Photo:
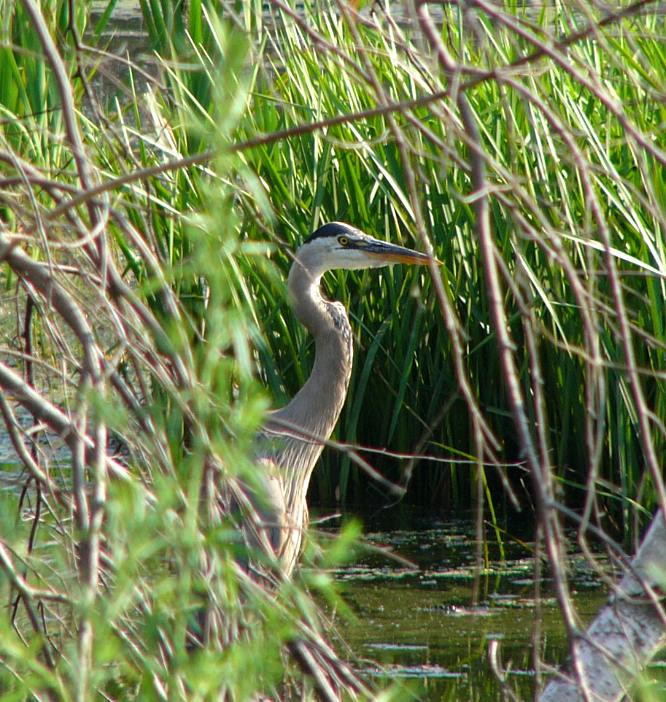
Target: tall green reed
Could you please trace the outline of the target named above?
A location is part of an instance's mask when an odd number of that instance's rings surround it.
[[[663,367],[660,313],[663,297],[659,167],[650,154],[627,138],[622,115],[657,148],[663,147],[663,132],[654,129],[662,52],[658,32],[662,19],[656,14],[640,19],[640,31],[619,22],[603,32],[603,42],[585,36],[570,49],[583,67],[569,71],[553,62],[536,61],[514,77],[482,80],[468,95],[487,149],[495,242],[506,269],[507,307],[525,388],[529,394],[530,358],[521,328],[527,314],[537,330],[551,465],[573,504],[582,502],[591,461],[589,431],[605,434],[599,453],[598,481],[614,488],[603,497],[614,518],[624,522],[634,500],[651,503],[632,396],[628,393],[605,257],[588,204],[594,196],[611,238],[610,257],[621,278],[636,339],[634,346],[652,407],[659,413],[664,401],[660,383],[649,374]],[[388,271],[328,276],[327,291],[349,306],[357,336],[358,359],[338,437],[359,444],[409,452],[427,438],[425,453],[476,454],[470,420],[458,391],[451,348],[426,274],[397,268]],[[248,226],[249,236],[264,237],[269,226],[275,239],[294,247],[318,222],[338,218],[395,241],[414,243],[413,215],[397,146],[385,116],[372,116],[252,149],[246,156],[264,185],[277,221]],[[422,209],[464,335],[468,378],[482,408],[501,441],[504,461],[521,463],[492,333],[469,204],[465,141],[445,101],[392,115],[410,148]],[[269,47],[271,67],[260,75],[248,122],[240,124],[240,134],[266,133],[375,106],[375,90],[362,75],[357,40],[342,15],[305,7],[305,22],[321,39],[317,47],[300,21],[278,12]],[[588,19],[562,8],[549,11],[515,10],[532,27],[524,36],[479,12],[474,31],[454,8],[444,8],[445,40],[453,52],[480,69],[503,64],[539,48],[530,38],[542,31],[567,33],[583,26]],[[447,87],[425,54],[404,51],[411,38],[382,18],[355,27],[389,98],[398,101]],[[298,323],[273,302],[285,295],[281,284],[270,287],[247,270],[267,333],[259,350],[269,384],[283,390],[272,378],[278,366],[287,396],[301,385],[310,345]],[[329,452],[317,474],[318,498],[331,502],[337,495],[357,505],[375,493],[348,458]],[[422,461],[410,483],[414,494],[441,496],[438,484],[456,492],[458,507],[469,505],[476,493],[472,470],[463,463],[448,475]],[[589,307],[596,340],[585,338],[580,299]],[[372,459],[398,481],[405,465],[385,459]],[[598,343],[601,385],[584,359]],[[584,80],[588,70],[601,77],[601,88]],[[601,392],[598,408],[590,408],[590,394]],[[520,491],[521,468],[509,472]],[[290,260],[282,255],[278,262],[285,272]],[[491,471],[494,499],[501,500]],[[661,447],[662,437],[656,430],[652,439]]]

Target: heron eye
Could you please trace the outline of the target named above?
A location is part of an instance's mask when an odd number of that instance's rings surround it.
[[[340,236],[339,238],[338,236],[338,241],[341,246],[346,246],[349,244],[349,240],[348,237],[344,236]]]

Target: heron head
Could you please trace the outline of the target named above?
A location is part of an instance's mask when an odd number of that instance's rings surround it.
[[[348,224],[337,222],[333,222],[324,225],[318,229],[305,240],[297,252],[297,258],[310,272],[319,274],[331,269],[359,269],[381,267],[397,263],[403,263],[415,265],[426,265],[430,259],[427,255],[404,247],[382,241],[370,236]]]

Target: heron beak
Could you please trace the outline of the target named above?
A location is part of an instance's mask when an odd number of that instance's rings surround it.
[[[414,265],[427,265],[431,259],[427,254],[422,253],[400,246],[376,240],[372,240],[363,246],[363,250],[373,258],[380,259],[388,264],[395,263],[402,263]]]

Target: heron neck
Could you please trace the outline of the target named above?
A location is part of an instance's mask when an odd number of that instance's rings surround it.
[[[320,285],[321,273],[310,273],[297,260],[291,268],[288,284],[291,301],[295,315],[313,336],[315,344],[315,361],[309,378],[287,406],[292,422],[314,435],[327,439],[334,429],[340,414],[348,390],[353,354],[352,333],[346,312],[341,304],[327,301],[321,296]]]

